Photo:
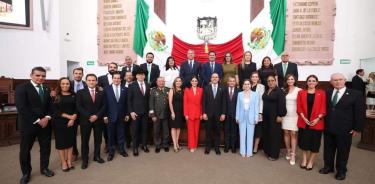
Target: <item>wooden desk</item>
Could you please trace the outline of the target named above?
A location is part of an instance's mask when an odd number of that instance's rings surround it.
[[[357,146],[360,148],[372,151],[375,151],[375,114],[370,114],[370,112],[367,112],[366,115],[366,119],[365,119],[363,131],[361,135],[361,139]]]
[[[20,135],[17,129],[17,112],[2,112],[4,113],[0,113],[0,146],[5,146],[14,144],[18,144],[20,141]]]

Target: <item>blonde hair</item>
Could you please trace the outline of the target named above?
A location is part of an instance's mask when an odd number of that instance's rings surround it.
[[[248,52],[251,56],[250,62],[251,61],[252,63],[252,53],[250,51],[246,51],[245,53],[244,51],[243,58],[241,64],[241,68],[244,69],[245,67],[245,56]]]

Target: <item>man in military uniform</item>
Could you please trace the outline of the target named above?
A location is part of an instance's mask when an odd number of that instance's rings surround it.
[[[165,86],[165,81],[164,77],[159,77],[156,82],[157,86],[156,87],[151,89],[151,91],[149,103],[149,109],[150,109],[149,113],[151,118],[152,118],[153,124],[154,136],[155,152],[157,153],[161,152],[160,151],[162,145],[166,153],[167,152],[169,151],[169,130],[168,123],[169,113],[168,96],[169,88]],[[160,134],[162,129],[162,139]]]

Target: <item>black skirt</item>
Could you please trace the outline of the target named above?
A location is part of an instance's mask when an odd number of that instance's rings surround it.
[[[298,137],[298,144],[299,148],[305,151],[310,151],[316,153],[318,153],[320,148],[322,135],[322,131],[307,129],[299,128]]]
[[[263,127],[263,122],[259,122],[255,125],[254,138],[262,138],[262,133],[263,129],[262,131]]]

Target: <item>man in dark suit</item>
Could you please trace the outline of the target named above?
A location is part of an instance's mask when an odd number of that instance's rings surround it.
[[[100,150],[102,139],[102,134],[104,125],[103,120],[103,116],[105,112],[106,108],[105,95],[102,89],[97,87],[97,78],[95,74],[87,74],[86,77],[87,89],[83,89],[78,92],[76,97],[77,109],[79,113],[79,119],[81,130],[81,141],[82,163],[82,169],[86,169],[88,166],[89,145],[89,141],[91,134],[91,130],[94,129],[94,161],[97,161],[99,163],[104,163],[104,160],[100,156]]]
[[[165,81],[164,77],[159,77],[157,80],[157,87],[151,89],[151,91],[149,103],[149,112],[151,119],[152,117],[154,134],[155,153],[159,153],[162,145],[166,153],[167,152],[169,151],[169,129],[168,125],[169,115],[169,105],[168,96],[169,88],[165,87]],[[162,139],[160,134],[162,131]]]
[[[289,54],[286,52],[284,52],[281,57],[282,61],[282,62],[275,64],[274,67],[276,70],[278,78],[277,77],[278,82],[278,86],[281,88],[283,88],[286,75],[291,74],[293,74],[298,82],[298,71],[297,64],[290,62],[289,61]]]
[[[130,56],[126,56],[125,59],[125,64],[122,68],[121,73],[121,79],[124,79],[126,71],[127,72],[132,72],[135,79],[135,74],[136,74],[140,67],[138,65],[134,64],[132,58]]]
[[[212,141],[214,141],[215,151],[217,155],[221,154],[219,147],[220,143],[220,134],[221,124],[225,119],[226,109],[226,105],[225,99],[227,99],[223,96],[224,90],[218,84],[219,80],[219,76],[217,73],[213,73],[211,77],[211,84],[207,85],[204,90],[203,97],[202,108],[203,114],[203,118],[206,122],[205,128],[206,138],[206,143],[205,154],[209,154],[210,150],[212,146]]]
[[[127,99],[128,111],[130,114],[132,120],[131,125],[133,153],[134,156],[138,156],[138,149],[140,136],[139,134],[141,131],[142,143],[142,148],[146,153],[150,152],[147,146],[148,130],[148,113],[149,113],[148,109],[149,104],[150,88],[148,84],[144,81],[145,77],[146,71],[141,68],[136,75],[136,81],[130,84],[128,88],[128,97]]]
[[[224,96],[225,100],[226,112],[224,130],[225,145],[224,152],[227,153],[231,148],[232,153],[236,153],[236,145],[238,137],[237,135],[238,133],[238,125],[235,118],[236,112],[237,96],[240,90],[236,87],[236,81],[234,76],[230,76],[229,78],[228,76],[228,87],[225,88],[223,96]]]
[[[363,69],[359,69],[356,71],[356,75],[352,78],[352,89],[360,91],[363,96],[365,96],[365,91],[366,85],[362,78],[364,75],[364,71]]]
[[[201,69],[200,72],[201,72],[200,75],[203,87],[207,86],[210,83],[211,77],[213,73],[217,73],[220,81],[221,78],[222,80],[223,72],[222,65],[216,62],[215,63],[216,58],[216,54],[214,51],[210,51],[209,54],[209,61],[203,64]]]
[[[146,76],[146,80],[147,84],[149,84],[151,88],[156,86],[156,80],[160,75],[160,71],[159,66],[153,63],[154,58],[154,54],[150,52],[146,54],[146,63],[141,64],[140,67],[143,71],[147,71]]]
[[[183,87],[191,87],[191,85],[190,81],[193,75],[199,78],[201,63],[199,62],[194,60],[194,50],[190,49],[189,49],[187,53],[187,57],[188,59],[181,64],[180,68],[180,72],[179,76],[182,78],[183,82]]]
[[[31,163],[31,157],[30,152],[33,146],[35,140],[37,137],[40,147],[40,170],[42,174],[48,177],[54,176],[54,172],[48,169],[50,153],[51,151],[51,125],[49,122],[52,113],[50,91],[44,84],[46,76],[46,70],[41,67],[36,67],[32,69],[30,76],[32,80],[16,87],[15,101],[18,113],[18,120],[21,137],[19,158],[22,172],[23,175],[19,183],[29,183],[31,171],[32,170]]]
[[[346,176],[348,159],[353,136],[355,136],[361,132],[363,128],[363,123],[365,116],[365,111],[364,98],[358,91],[346,88],[345,83],[346,81],[344,75],[339,73],[331,74],[331,83],[334,88],[327,91],[327,114],[325,118],[324,145],[324,167],[318,171],[322,174],[327,174],[334,171],[334,165],[337,171],[335,178],[338,180],[344,180]],[[335,156],[336,158],[336,166],[335,163]]]
[[[128,118],[127,122],[126,120],[125,123],[125,134],[126,148],[130,148],[131,142],[131,133],[130,128],[131,122],[131,118]],[[133,72],[128,71],[124,73],[126,74],[125,75],[122,82],[122,87],[126,89],[127,91],[130,84],[133,83],[135,77],[133,77]]]
[[[75,93],[76,94],[79,90],[83,89],[87,89],[87,85],[85,81],[82,80],[83,76],[83,69],[82,67],[78,67],[78,68],[73,69],[73,79],[74,80],[70,81],[70,89],[71,93]],[[74,134],[73,151],[73,160],[77,160],[79,153],[77,147],[77,138],[76,140],[78,128],[78,123],[73,124]],[[79,118],[79,113],[77,118],[78,120]]]
[[[123,157],[127,157],[128,155],[125,150],[124,144],[125,142],[125,136],[124,129],[125,131],[124,123],[130,118],[126,114],[126,89],[121,86],[121,73],[116,71],[113,75],[113,81],[112,85],[105,87],[105,93],[107,105],[107,109],[106,114],[104,118],[104,122],[108,125],[108,147],[109,151],[107,160],[109,161],[113,160],[114,155],[115,151],[115,143],[117,139],[117,142],[119,147],[120,153]]]
[[[108,65],[108,73],[105,75],[99,76],[98,81],[98,86],[102,88],[103,89],[112,84],[112,75],[116,72],[118,71],[118,64],[113,62]],[[105,152],[108,152],[108,137],[107,124],[104,124],[104,129],[103,136],[105,140]]]

